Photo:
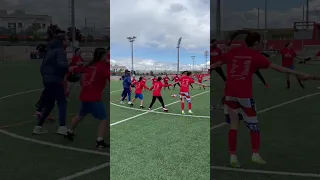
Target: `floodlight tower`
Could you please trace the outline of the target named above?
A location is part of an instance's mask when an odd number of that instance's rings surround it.
[[[193,60],[193,65],[192,70],[194,74],[194,65],[195,57],[197,56],[190,56]]]
[[[127,38],[131,44],[131,53],[132,67],[132,71],[134,71],[133,60],[133,43],[137,37],[135,36],[131,36],[133,37],[127,37]]]
[[[179,62],[180,50],[180,46],[182,37],[181,36],[178,40],[177,47],[176,46],[177,50],[177,74],[179,74]]]

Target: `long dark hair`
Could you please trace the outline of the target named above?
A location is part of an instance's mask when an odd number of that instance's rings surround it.
[[[162,79],[162,77],[158,77],[157,80],[157,81],[161,81]]]
[[[141,82],[143,79],[142,75],[141,77],[140,75],[138,82]]]
[[[244,30],[241,30],[237,31],[230,36],[230,40],[228,44],[226,44],[230,46],[233,40],[239,35],[244,34],[246,35],[245,40],[246,45],[249,47],[253,47],[255,42],[260,42],[261,38],[259,33],[257,32],[250,31]]]
[[[107,51],[105,48],[96,48],[93,55],[93,57],[94,55],[93,60],[90,61],[88,65],[89,66],[91,66],[95,64],[101,60],[101,57],[105,55]]]

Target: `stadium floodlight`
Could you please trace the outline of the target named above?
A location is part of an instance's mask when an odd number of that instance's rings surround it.
[[[176,46],[177,50],[177,74],[179,74],[179,62],[180,50],[180,46],[182,38],[181,36],[178,40],[177,47]]]
[[[194,74],[194,68],[195,64],[194,66],[195,58],[197,56],[191,56],[191,57],[193,60],[193,65],[192,70]]]
[[[133,37],[127,37],[127,38],[131,44],[131,53],[132,67],[132,74],[134,72],[133,59],[133,43],[137,37],[135,36],[131,36]]]
[[[208,69],[207,66],[208,62],[207,61],[208,55],[208,51],[205,51],[204,53],[205,61],[205,65],[206,71]]]

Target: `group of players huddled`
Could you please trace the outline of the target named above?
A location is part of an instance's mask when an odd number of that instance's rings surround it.
[[[192,108],[190,90],[189,88],[192,87],[193,88],[192,84],[198,84],[200,89],[204,89],[208,86],[202,83],[209,79],[203,80],[209,74],[198,74],[192,75],[192,72],[188,71],[184,71],[179,75],[177,74],[171,78],[167,74],[163,77],[159,76],[159,77],[155,76],[149,79],[152,81],[152,86],[150,87],[147,86],[147,80],[148,80],[145,76],[141,76],[137,80],[134,75],[132,78],[129,70],[126,70],[124,76],[122,77],[123,81],[123,91],[121,95],[121,99],[120,103],[123,104],[128,95],[128,104],[134,107],[134,103],[138,98],[140,101],[140,109],[144,109],[144,100],[143,91],[152,91],[152,100],[147,110],[151,110],[157,98],[161,104],[163,112],[168,112],[168,110],[165,106],[164,100],[161,91],[166,89],[171,90],[170,87],[173,86],[172,89],[173,91],[177,85],[180,89],[179,95],[181,103],[181,113],[185,115],[185,100],[188,105],[188,113],[192,115]],[[132,88],[134,88],[135,96],[131,101],[131,94]],[[172,94],[171,97],[175,97],[178,95]],[[171,85],[169,81],[174,81]],[[194,80],[196,77],[197,81]]]

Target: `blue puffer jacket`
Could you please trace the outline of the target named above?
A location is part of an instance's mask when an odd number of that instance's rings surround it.
[[[66,74],[68,71],[68,62],[67,57],[64,46],[61,40],[55,39],[54,39],[48,43],[47,50],[45,57],[41,65],[40,70],[42,75],[43,81],[44,84],[53,83],[62,83]]]
[[[123,88],[130,88],[131,84],[131,79],[130,75],[125,75],[125,78],[123,80]]]

